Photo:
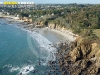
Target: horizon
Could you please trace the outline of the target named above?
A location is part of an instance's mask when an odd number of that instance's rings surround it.
[[[95,0],[90,1],[86,0],[83,1],[77,0],[76,1],[72,0],[68,1],[64,0],[52,0],[54,1],[48,0],[49,1],[45,0],[40,1],[42,0],[20,0],[22,1],[18,0],[1,0],[0,2],[6,2],[4,1],[8,2],[6,1],[11,2],[11,1],[22,2],[34,2],[34,4],[76,4],[74,3],[79,4],[100,4],[100,0],[95,1]]]

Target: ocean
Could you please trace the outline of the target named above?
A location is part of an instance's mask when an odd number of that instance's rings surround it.
[[[53,54],[52,53],[56,51],[56,49],[50,46],[51,42],[41,35],[35,32],[31,32],[28,30],[23,29],[19,27],[18,28],[16,24],[8,24],[8,23],[4,18],[0,18],[0,75],[48,75],[48,71],[52,69],[46,65],[49,65],[47,64],[49,60],[55,60],[55,58]],[[52,75],[54,75],[53,73]]]

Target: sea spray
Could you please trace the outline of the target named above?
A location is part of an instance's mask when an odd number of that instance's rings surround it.
[[[56,48],[52,47],[51,48],[52,43],[53,42],[51,42],[44,37],[40,34],[36,32],[33,31],[33,32],[27,30],[32,38],[33,38],[38,42],[40,46],[39,47],[39,52],[35,51],[32,53],[35,54],[38,58],[40,57],[37,55],[42,55],[40,56],[43,60],[43,57],[45,61],[46,59],[45,63],[42,64],[44,64],[51,60],[54,61],[55,60],[55,56],[54,53],[56,53]],[[33,47],[32,46],[30,37],[29,36],[27,37],[29,48],[30,46],[31,51],[33,51]],[[45,55],[46,55],[46,56],[45,57]]]
[[[21,67],[16,66],[18,67],[12,67],[10,70],[10,72],[18,72],[18,75],[22,74],[20,75],[26,75],[33,71],[34,70],[34,66],[32,65],[24,65]]]

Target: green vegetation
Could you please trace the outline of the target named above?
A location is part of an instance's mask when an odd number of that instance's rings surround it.
[[[40,22],[42,22],[44,26],[45,25],[49,25],[47,24],[52,23],[60,26],[73,31],[73,33],[80,35],[85,38],[91,40],[97,40],[100,35],[99,34],[97,30],[94,31],[94,29],[100,29],[100,4],[94,4],[96,5],[92,4],[38,4],[40,5],[35,5],[33,8],[35,9],[29,8],[31,9],[24,8],[26,9],[20,8],[8,8],[2,9],[6,12],[9,12],[11,16],[12,15],[20,15],[18,16],[22,18],[24,17],[31,18],[33,21],[33,23]]]
[[[79,29],[96,29],[100,28],[100,22],[99,24],[100,18],[100,5],[91,5],[85,4],[87,5],[77,4],[62,4],[56,5],[57,4],[53,5],[38,5],[35,7],[39,8],[34,10],[30,9],[24,9],[26,10],[19,8],[9,8],[5,9],[7,8],[4,9],[5,11],[10,13],[12,15],[18,14],[21,17],[29,17],[30,14],[31,16],[31,17],[33,20],[34,23],[34,19],[38,19],[37,18],[43,21],[53,22],[59,25],[63,26],[67,28],[74,29],[75,33],[79,33],[77,32],[80,31]],[[44,10],[43,11],[43,6],[45,6]],[[56,6],[56,9],[53,8]],[[48,10],[47,8],[48,6]],[[57,7],[58,6],[60,7]],[[77,30],[78,28],[78,31]]]

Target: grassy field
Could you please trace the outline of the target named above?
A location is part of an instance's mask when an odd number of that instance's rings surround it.
[[[95,35],[96,33],[96,36],[100,38],[100,29],[94,29],[93,31]]]

